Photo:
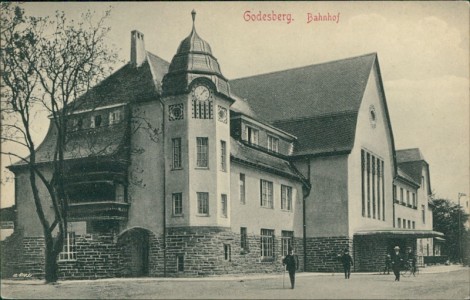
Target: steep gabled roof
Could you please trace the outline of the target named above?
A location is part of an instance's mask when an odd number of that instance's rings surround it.
[[[68,139],[64,155],[64,160],[78,159],[95,157],[114,156],[117,160],[118,158],[127,159],[120,156],[124,154],[121,150],[128,146],[129,141],[127,139],[129,132],[129,126],[128,122],[122,122],[111,126],[105,126],[92,129],[86,129],[68,133]],[[44,140],[39,146],[36,151],[36,163],[45,163],[53,161],[56,144],[57,132],[55,125],[51,121],[48,133]],[[26,165],[25,161],[22,160],[10,166],[11,169]]]
[[[129,63],[124,66],[94,87],[86,94],[78,99],[75,106],[78,110],[89,109],[121,103],[126,103],[144,101],[155,99],[160,96],[161,90],[161,80],[168,70],[169,63],[155,55],[147,52],[147,61],[143,63],[140,67],[136,67]]]
[[[396,153],[397,164],[400,169],[413,179],[413,181],[421,185],[422,181],[422,176],[423,168],[425,168],[428,175],[427,178],[427,193],[431,195],[432,191],[430,181],[429,166],[419,148],[414,148],[410,149],[397,150]]]
[[[316,155],[332,153],[348,153],[353,148],[357,116],[357,112],[352,111],[339,113],[300,119],[274,122],[273,125],[279,128],[297,136],[297,142],[294,148],[295,155]]]
[[[418,187],[420,186],[420,182],[415,180],[414,178],[407,174],[405,170],[403,170],[399,165],[397,168],[397,172],[398,178],[404,179],[406,181]]]
[[[303,177],[288,161],[281,158],[254,148],[244,144],[238,141],[231,137],[231,158],[236,161],[250,165],[254,167],[266,170],[273,173],[291,177],[299,180],[303,182],[306,180]]]
[[[270,122],[274,121],[305,118],[310,118],[314,116],[337,113],[347,111],[358,111],[369,76],[376,58],[376,53],[330,62],[238,79],[230,81],[231,91],[248,101],[255,113]]]
[[[425,161],[424,157],[421,152],[419,148],[411,148],[413,149],[408,149],[396,150],[397,162],[397,163],[401,163],[417,161]]]

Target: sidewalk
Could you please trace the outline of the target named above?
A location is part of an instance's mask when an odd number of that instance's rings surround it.
[[[125,277],[119,278],[110,278],[91,280],[60,280],[57,284],[65,285],[77,283],[96,282],[114,282],[127,281],[131,280],[137,282],[161,282],[176,281],[174,282],[189,281],[193,282],[202,281],[236,281],[243,282],[249,280],[255,280],[279,278],[279,276],[282,276],[282,272],[277,273],[258,274],[236,274],[213,276],[207,277],[185,278],[142,277],[132,278]],[[441,265],[437,266],[429,266],[419,269],[420,274],[426,274],[445,273],[462,270],[466,270],[470,271],[470,267],[464,267],[461,265]],[[44,284],[44,280],[34,279],[27,280],[13,279],[2,280],[2,284],[23,285],[40,285]],[[301,272],[296,274],[296,277],[328,276],[344,276],[342,272],[338,272],[334,273],[330,272]],[[355,273],[351,273],[355,276],[366,275],[379,275],[378,272],[359,272]]]

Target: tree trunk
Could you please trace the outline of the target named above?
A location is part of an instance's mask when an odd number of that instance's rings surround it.
[[[52,243],[46,243],[45,252],[45,279],[46,283],[50,283],[57,282],[58,278],[58,271],[57,256],[54,252]]]

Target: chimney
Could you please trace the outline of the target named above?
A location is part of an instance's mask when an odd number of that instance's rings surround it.
[[[131,64],[135,67],[137,67],[141,66],[146,59],[146,53],[144,41],[144,35],[140,32],[134,29],[131,33],[131,56],[130,60]]]

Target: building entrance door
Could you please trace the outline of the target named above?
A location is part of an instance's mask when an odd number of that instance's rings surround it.
[[[121,263],[122,275],[126,277],[140,277],[149,275],[149,233],[147,230],[139,228],[134,228],[124,233],[119,240],[121,247]]]
[[[131,263],[130,265],[131,269],[131,276],[139,277],[140,276],[148,276],[148,247],[149,249],[148,240],[148,233],[144,231],[140,231],[139,233],[135,235],[134,243],[131,246],[131,255],[130,259]]]

